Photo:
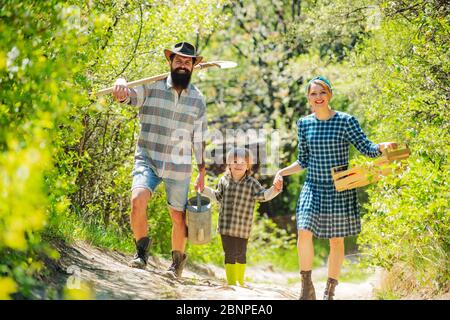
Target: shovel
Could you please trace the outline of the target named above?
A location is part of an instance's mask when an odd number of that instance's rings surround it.
[[[233,68],[237,66],[237,63],[230,61],[213,61],[207,62],[200,63],[195,66],[193,70],[199,70],[208,68],[213,67],[217,67],[221,69]],[[127,83],[127,86],[130,88],[145,84],[151,83],[168,77],[170,73],[162,74],[146,78],[141,79]],[[102,96],[106,94],[112,93],[114,87],[111,87],[100,90],[96,93],[97,97]]]

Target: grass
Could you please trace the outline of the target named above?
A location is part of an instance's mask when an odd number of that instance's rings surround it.
[[[291,250],[282,249],[278,250],[265,250],[260,254],[253,256],[250,253],[247,258],[249,265],[254,266],[261,264],[269,264],[279,269],[287,271],[293,271],[298,270],[298,261],[297,252],[295,248]]]
[[[134,250],[134,246],[131,234],[124,234],[114,228],[108,228],[91,223],[90,225],[81,221],[73,214],[69,213],[66,216],[62,217],[53,218],[44,233],[49,237],[54,237],[64,239],[67,243],[72,243],[77,240],[82,240],[96,246],[121,251],[125,253],[132,253]]]
[[[373,273],[373,269],[369,268],[365,268],[361,267],[359,263],[351,262],[347,259],[345,259],[343,265],[342,272],[341,270],[340,280],[346,282],[362,282],[368,279]]]
[[[94,225],[90,224],[91,225],[86,225],[81,228],[79,236],[77,238],[84,240],[98,246],[121,251],[125,253],[133,253],[135,249],[131,235],[122,234],[118,234],[117,230],[108,229]]]
[[[298,253],[297,248],[294,244],[290,249],[277,249],[263,248],[262,250],[258,248],[251,248],[252,244],[249,242],[249,250],[248,260],[251,265],[256,265],[262,263],[267,263],[273,265],[273,266],[285,271],[299,271]],[[326,239],[314,239],[313,243],[314,245],[314,253],[313,268],[317,268],[326,264],[329,253],[329,241]],[[345,238],[346,251],[355,251],[356,245],[356,237]],[[358,274],[356,270],[351,270],[351,276],[349,273],[349,277],[357,278],[358,277],[363,279],[364,275],[362,271]]]
[[[377,291],[375,294],[376,299],[379,300],[398,300],[401,298],[392,291],[388,290],[385,291]]]

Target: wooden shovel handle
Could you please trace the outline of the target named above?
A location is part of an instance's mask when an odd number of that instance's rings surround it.
[[[126,83],[129,88],[135,87],[140,85],[155,82],[164,79],[168,77],[169,73],[164,73],[166,74],[161,74],[159,75],[141,79]],[[99,97],[113,92],[114,86],[97,91],[96,95]]]
[[[135,87],[144,84],[146,84],[158,81],[167,78],[169,75],[169,73],[166,73],[162,74],[137,80],[136,81],[128,82],[127,85],[130,88]],[[218,62],[206,62],[204,63],[200,63],[194,67],[194,70],[199,70],[211,67],[220,67],[220,63]],[[114,86],[97,91],[96,94],[99,97],[107,94],[112,93]]]

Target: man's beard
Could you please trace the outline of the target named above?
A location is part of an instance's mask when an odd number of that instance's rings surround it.
[[[171,70],[171,75],[172,81],[174,86],[178,88],[185,89],[187,88],[190,82],[191,76],[192,73],[189,70],[185,69],[186,73],[178,73],[179,70],[182,70],[182,68],[176,68],[178,69]]]

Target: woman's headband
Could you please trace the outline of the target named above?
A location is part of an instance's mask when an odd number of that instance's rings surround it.
[[[311,85],[315,80],[319,80],[325,83],[328,87],[331,93],[333,91],[331,83],[326,77],[322,76],[317,76],[309,81],[306,88],[306,90],[307,94]]]

